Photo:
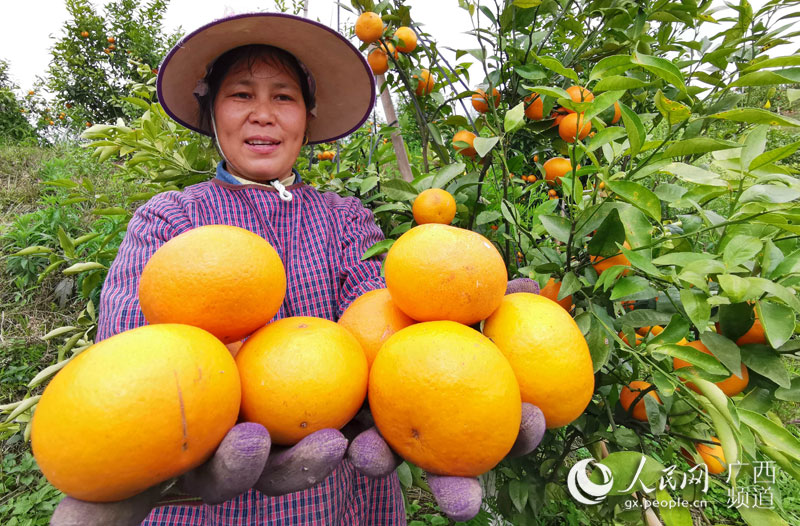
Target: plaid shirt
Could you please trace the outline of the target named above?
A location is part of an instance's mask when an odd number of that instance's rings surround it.
[[[156,195],[136,211],[102,288],[97,341],[147,323],[138,303],[138,281],[145,263],[162,244],[185,231],[204,225],[219,224],[239,226],[263,237],[277,250],[287,271],[287,290],[285,300],[274,320],[292,316],[313,316],[336,321],[352,301],[365,292],[386,286],[380,275],[380,260],[361,261],[361,257],[368,247],[384,238],[370,213],[356,198],[343,198],[334,193],[321,193],[300,181],[286,188],[294,195],[291,202],[282,201],[273,188],[239,183],[219,165],[215,180],[187,187],[183,192],[170,191]],[[376,481],[359,474],[346,459],[328,478],[313,488],[279,497],[267,497],[255,489],[217,506],[162,506],[153,510],[141,526],[160,526],[369,525],[382,526],[407,524],[397,474]]]

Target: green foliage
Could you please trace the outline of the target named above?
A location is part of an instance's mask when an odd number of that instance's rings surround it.
[[[56,505],[63,497],[62,493],[50,485],[37,468],[33,457],[29,451],[4,454],[0,471],[0,493],[3,497],[0,501],[0,521],[7,526],[46,526],[49,522]]]
[[[134,0],[115,0],[105,5],[105,16],[98,13],[96,7],[88,0],[65,0],[70,18],[65,22],[62,35],[54,44],[46,85],[55,95],[62,122],[75,132],[86,128],[86,123],[108,123],[120,118],[129,118],[139,113],[132,107],[122,103],[121,99],[129,83],[137,79],[138,64],[145,64],[154,69],[178,38],[179,34],[167,35],[162,26],[168,0],[156,0],[143,4]]]
[[[21,141],[35,138],[35,133],[33,128],[25,117],[25,108],[21,103],[17,96],[18,87],[11,82],[8,76],[8,62],[4,60],[0,59],[0,136],[5,140]]]

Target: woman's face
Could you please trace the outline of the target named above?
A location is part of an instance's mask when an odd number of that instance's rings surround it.
[[[229,162],[227,168],[232,174],[254,181],[266,181],[283,178],[289,175],[303,143],[306,127],[307,113],[298,79],[283,68],[270,65],[258,59],[251,68],[245,63],[234,65],[223,80],[214,102],[214,114],[219,145]]]

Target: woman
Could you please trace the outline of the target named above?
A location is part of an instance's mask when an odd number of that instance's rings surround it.
[[[139,275],[151,255],[166,241],[190,229],[213,223],[239,226],[264,237],[278,252],[287,271],[287,296],[275,319],[291,316],[315,316],[335,320],[362,293],[385,286],[377,260],[360,261],[365,250],[383,237],[371,214],[357,199],[319,192],[304,183],[292,168],[303,144],[330,141],[354,132],[367,119],[375,99],[374,79],[361,53],[339,34],[322,25],[291,15],[260,13],[228,17],[202,27],[181,40],[163,61],[158,74],[158,97],[166,112],[178,123],[214,138],[222,158],[213,180],[155,196],[136,211],[103,287],[97,340],[146,324],[137,297]],[[252,480],[220,500],[220,505],[157,506],[142,524],[146,526],[310,525],[406,524],[397,475],[372,480],[358,473],[348,461],[341,462],[343,449],[321,482],[309,476],[293,486],[308,489],[270,498],[252,488]],[[134,511],[114,514],[114,504],[78,508],[70,498],[54,516],[53,524],[138,524]],[[155,488],[139,502],[122,503],[135,511],[148,510],[161,489]],[[269,453],[263,452],[259,472]]]

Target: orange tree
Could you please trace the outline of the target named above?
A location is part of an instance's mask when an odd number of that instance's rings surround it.
[[[753,97],[754,87],[787,85],[798,82],[797,56],[768,55],[767,50],[793,36],[785,24],[795,2],[769,2],[756,11],[744,0],[721,15],[707,2],[657,3],[568,1],[458,2],[471,16],[476,47],[456,51],[455,64],[441,56],[432,35],[422,32],[405,4],[352,0],[353,12],[376,11],[387,26],[377,45],[400,44],[394,33],[401,25],[415,29],[419,45],[413,52],[390,55],[384,86],[406,100],[416,125],[411,134],[420,141],[410,183],[376,167],[338,174],[340,188],[351,188],[373,211],[388,237],[364,256],[386,251],[397,237],[414,225],[409,213],[413,199],[427,188],[443,188],[453,194],[458,205],[454,225],[478,231],[492,240],[504,255],[510,277],[522,276],[560,283],[557,298],[573,297],[572,312],[591,348],[597,385],[592,403],[576,422],[548,433],[543,446],[526,459],[503,462],[490,479],[488,506],[516,525],[578,515],[590,523],[645,520],[643,509],[631,509],[631,498],[691,499],[688,490],[670,492],[658,487],[667,465],[689,462],[706,462],[713,474],[711,494],[730,498],[727,517],[752,524],[796,522],[799,518],[776,498],[773,510],[736,506],[736,492],[757,482],[757,467],[767,461],[800,482],[800,441],[772,411],[783,402],[800,402],[800,380],[789,371],[796,370],[797,265],[800,260],[795,206],[800,190],[795,171],[779,162],[800,148],[797,140],[775,146],[775,136],[800,128],[800,121],[770,110]],[[607,498],[597,506],[571,505],[564,486],[568,464],[576,451],[588,452],[611,469],[615,481]],[[690,509],[680,507],[659,513],[665,524],[691,524]],[[621,390],[634,381],[646,382],[647,389],[635,389],[624,410],[619,402]],[[723,392],[718,383],[748,373],[744,389]],[[718,447],[725,461],[721,468],[698,453]],[[436,79],[432,92],[420,87],[427,70]],[[700,341],[709,353],[684,345],[685,339]],[[638,337],[634,330],[658,326]],[[477,64],[470,71],[465,56]],[[545,168],[545,161],[563,158]]]

